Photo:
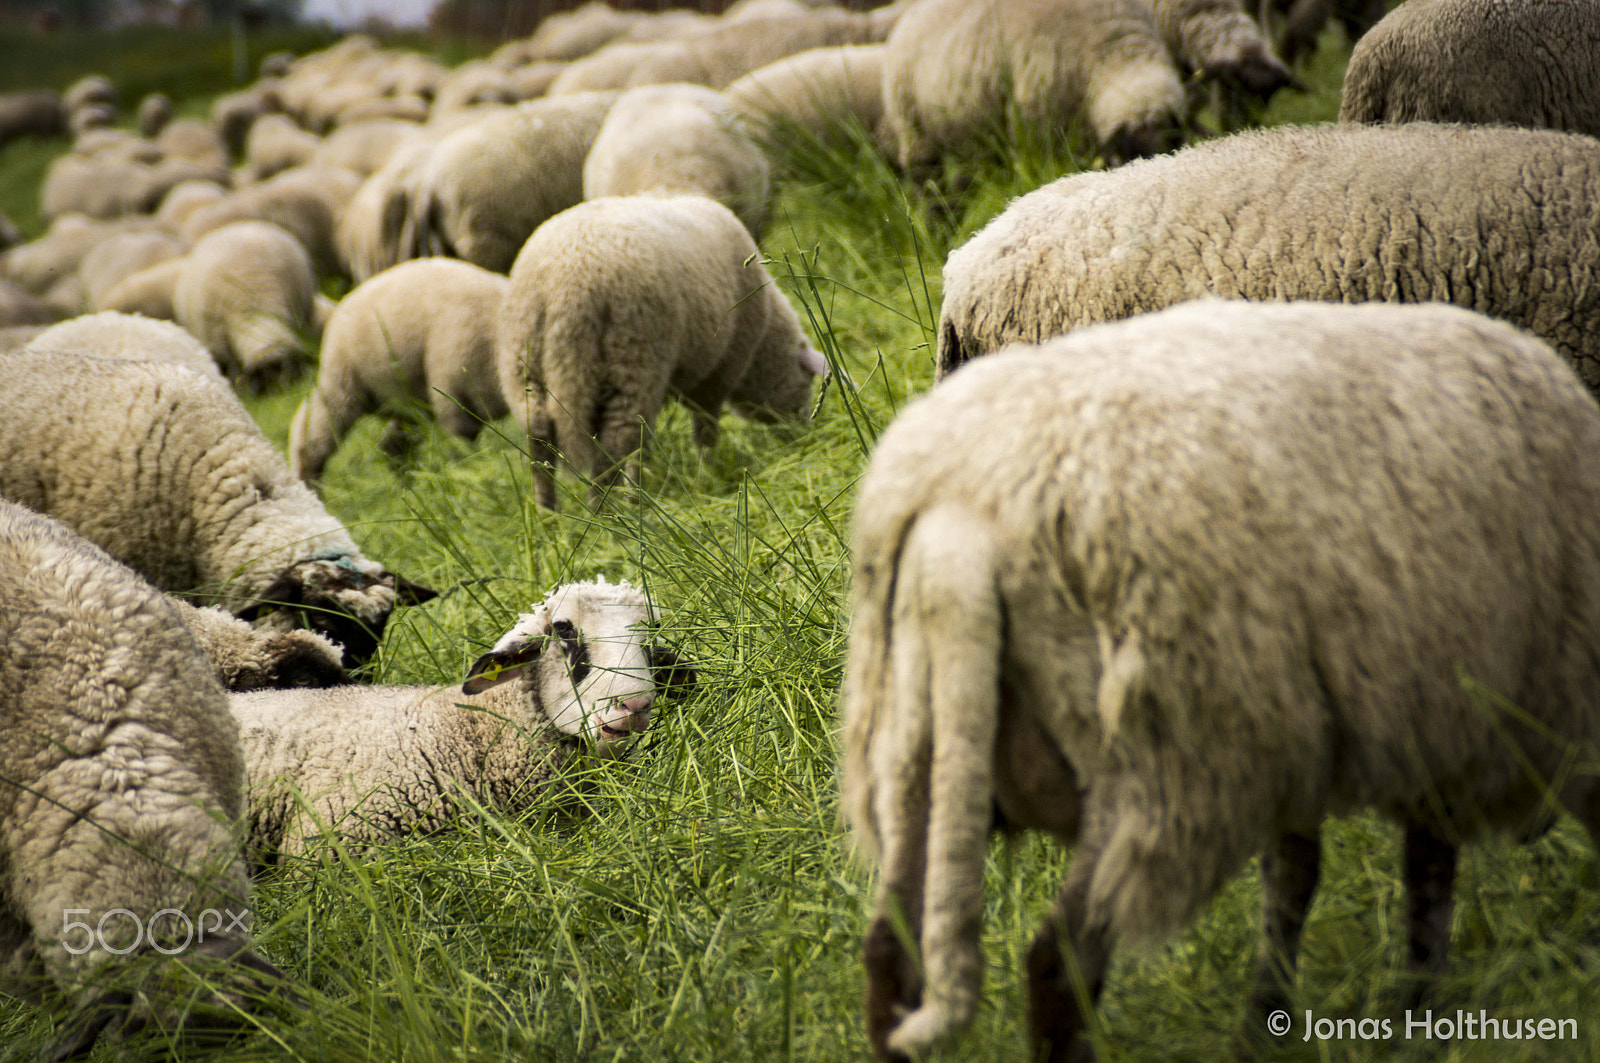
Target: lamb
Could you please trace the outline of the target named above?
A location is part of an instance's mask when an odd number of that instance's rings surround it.
[[[293,475],[314,484],[344,436],[363,415],[385,407],[393,414],[385,449],[402,454],[411,441],[403,418],[408,406],[429,406],[446,431],[473,441],[483,426],[508,414],[495,369],[495,325],[509,282],[505,277],[458,260],[429,258],[410,261],[381,273],[356,288],[337,306],[325,330],[317,385],[296,412],[290,429],[289,452]]]
[[[855,518],[853,612],[844,700],[843,802],[860,841],[885,869],[866,949],[868,1029],[878,1058],[905,1058],[970,1021],[979,990],[984,858],[993,819],[1077,841],[1070,874],[1027,959],[1032,1030],[1052,1061],[1090,1058],[1072,979],[1094,999],[1120,938],[1160,938],[1188,920],[1255,851],[1265,849],[1262,952],[1248,1028],[1260,1030],[1268,1008],[1283,1007],[1306,910],[1316,886],[1321,820],[1356,808],[1374,808],[1405,826],[1411,968],[1434,975],[1445,967],[1456,844],[1496,827],[1525,835],[1549,823],[1544,779],[1566,779],[1560,796],[1599,840],[1600,787],[1562,767],[1600,739],[1600,665],[1592,641],[1600,615],[1600,470],[1587,458],[1600,443],[1600,407],[1548,346],[1510,327],[1458,308],[1204,301],[1093,329],[973,364],[906,409],[881,437],[860,487]],[[1527,715],[1500,714],[1464,690],[1457,667]],[[919,942],[925,988],[889,922],[898,910]]]
[[[749,72],[789,55],[814,48],[852,44],[882,43],[887,27],[868,14],[835,10],[811,11],[802,16],[735,20],[713,29],[668,43],[638,65],[628,81],[629,87],[687,81],[721,90]]]
[[[855,120],[886,153],[893,153],[895,141],[885,122],[882,83],[886,44],[818,48],[792,55],[747,74],[727,87],[726,94],[749,120],[768,127],[768,136],[782,139],[785,126],[798,126],[820,140],[838,136],[842,124]]]
[[[696,443],[707,449],[715,443],[724,402],[757,420],[807,419],[812,378],[827,374],[827,362],[809,343],[788,301],[760,263],[758,250],[747,230],[726,207],[700,196],[629,196],[588,201],[549,220],[534,233],[516,259],[499,319],[497,364],[502,393],[528,438],[537,502],[556,508],[554,473],[557,447],[574,468],[592,473],[590,500],[597,504],[620,473],[619,463],[633,454],[631,477],[636,483],[645,434],[670,390],[691,406]]]
[[[223,379],[209,351],[188,332],[169,321],[153,320],[115,311],[105,311],[73,318],[51,326],[28,343],[30,351],[49,352],[70,356],[161,361],[184,366],[223,385]]]
[[[556,785],[564,771],[587,754],[618,758],[649,724],[659,696],[692,683],[693,673],[670,653],[647,642],[653,612],[646,596],[625,582],[613,585],[601,580],[558,587],[473,664],[462,687],[388,686],[234,695],[230,704],[240,725],[250,773],[251,857],[264,866],[303,851],[308,841],[329,829],[363,845],[448,826],[471,801],[509,813],[526,806]],[[291,785],[306,801],[297,803]]]
[[[133,361],[27,350],[9,356],[0,389],[7,416],[0,420],[0,496],[56,517],[164,590],[223,604],[236,616],[270,632],[309,628],[340,645],[345,665],[352,668],[371,657],[395,606],[425,602],[436,595],[364,557],[346,530],[298,479],[226,386],[183,366],[156,360]]]
[[[587,199],[651,192],[700,193],[721,203],[737,214],[753,237],[759,239],[765,224],[770,186],[770,163],[743,125],[732,101],[721,93],[698,85],[679,84],[642,87],[623,93],[614,104],[596,136],[583,167],[583,196]]]
[[[446,254],[497,272],[506,272],[533,230],[547,218],[583,200],[583,163],[618,93],[581,93],[526,102],[452,133],[438,143],[418,171],[402,244],[407,258]]]
[[[940,372],[1015,341],[1035,342],[1085,324],[1119,319],[1204,295],[1266,300],[1451,302],[1513,323],[1545,339],[1574,364],[1591,387],[1600,386],[1600,141],[1553,131],[1417,124],[1286,128],[1237,135],[1119,170],[1068,177],[1022,197],[947,259],[938,343]]]
[[[100,1035],[118,1039],[152,1023],[171,1029],[215,1023],[236,1006],[282,979],[282,975],[249,947],[250,889],[236,828],[244,812],[244,767],[236,721],[192,638],[161,595],[122,566],[57,523],[9,502],[0,504],[0,679],[0,864],[10,869],[0,882],[0,992],[39,1002],[53,995],[78,1005],[43,1056],[58,1060],[86,1052]],[[151,948],[218,970],[232,985],[201,1017],[156,970],[134,971],[133,964],[156,959]],[[206,929],[194,942],[195,924]]]
[[[1600,0],[1535,0],[1511,5],[1490,0],[1424,0],[1404,5],[1383,18],[1354,48],[1346,71],[1339,120],[1370,123],[1419,121],[1514,125],[1600,135]]]
[[[227,375],[258,389],[303,369],[303,335],[309,330],[317,284],[309,256],[297,240],[278,226],[262,222],[237,222],[205,235],[185,259],[173,296],[176,321],[206,345]]]
[[[1004,125],[1012,118],[1043,129],[1067,128],[1080,116],[1102,153],[1113,161],[1157,154],[1181,144],[1186,104],[1179,76],[1146,6],[1111,0],[923,0],[905,12],[888,37],[884,68],[884,101],[887,125],[896,139],[898,162],[904,169],[933,161],[946,152],[970,151],[989,137],[1009,134]]]
[[[148,138],[156,138],[172,118],[174,109],[171,98],[162,93],[149,93],[141,100],[136,113],[136,123],[141,136]]]

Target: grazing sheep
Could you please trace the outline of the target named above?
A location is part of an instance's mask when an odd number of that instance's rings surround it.
[[[940,372],[1015,341],[1035,342],[1082,325],[1118,319],[1205,295],[1264,300],[1450,302],[1511,322],[1545,339],[1574,364],[1591,387],[1600,386],[1600,140],[1564,133],[1414,123],[1394,126],[1341,125],[1244,133],[1114,171],[1067,177],[1022,197],[947,260],[938,347]]]
[[[428,258],[403,263],[361,284],[337,306],[324,332],[317,385],[295,414],[289,434],[290,467],[298,478],[314,484],[345,435],[362,416],[385,407],[394,415],[385,449],[402,454],[410,441],[403,418],[409,407],[430,407],[445,430],[471,441],[484,425],[508,414],[495,371],[495,325],[509,282],[506,277],[457,260]]]
[[[730,401],[741,414],[766,421],[807,418],[812,379],[827,372],[827,362],[810,345],[788,301],[761,265],[757,247],[739,219],[720,204],[700,196],[630,196],[588,201],[553,218],[535,232],[516,259],[498,325],[498,370],[502,393],[528,437],[537,501],[548,509],[556,506],[554,475],[557,446],[573,468],[591,474],[591,501],[598,503],[630,455],[635,483],[645,434],[670,391],[691,406],[696,443],[708,448],[716,442],[721,406]]]
[[[1161,153],[1181,143],[1185,105],[1183,85],[1146,6],[1116,0],[922,0],[905,12],[890,34],[884,64],[884,101],[887,123],[896,140],[899,164],[905,168],[933,161],[946,152],[971,151],[991,138],[1009,135],[1005,124],[1012,118],[1043,129],[1067,128],[1080,117],[1102,152],[1114,161]]]
[[[623,93],[612,107],[593,142],[583,168],[583,197],[587,199],[652,192],[698,193],[716,200],[734,212],[757,240],[764,229],[770,185],[770,163],[744,127],[731,100],[719,92],[696,85],[676,84],[642,87]]]
[[[33,294],[40,295],[64,280],[74,279],[84,257],[101,242],[123,232],[144,231],[159,228],[158,223],[149,219],[129,218],[107,221],[76,214],[64,214],[54,219],[44,236],[9,250],[5,257],[5,276]]]
[[[1511,125],[1572,131],[1600,137],[1600,0],[1526,0],[1513,4],[1489,0],[1420,0],[1402,5],[1383,18],[1353,49],[1344,80],[1339,119],[1352,122],[1455,122]]]
[[[233,692],[334,687],[353,683],[341,663],[341,649],[324,636],[307,630],[275,631],[258,629],[218,607],[197,607],[174,596],[167,599],[196,641],[212,671],[225,690]]]
[[[252,125],[246,140],[245,155],[251,181],[263,181],[282,171],[309,164],[323,143],[322,138],[297,126],[291,119],[283,115],[269,114],[261,117]]]
[[[92,358],[54,352],[26,350],[6,357],[8,373],[0,377],[0,399],[8,415],[0,420],[0,495],[60,519],[164,590],[217,600],[237,616],[267,630],[309,629],[325,635],[341,646],[347,667],[370,658],[395,605],[428,601],[435,593],[398,577],[362,555],[347,531],[296,478],[229,389],[209,376],[165,361]]]
[[[92,103],[70,111],[68,119],[68,127],[75,139],[81,139],[94,131],[106,129],[114,123],[116,116],[115,108],[106,104]]]
[[[571,63],[548,85],[547,94],[551,96],[565,95],[577,92],[612,90],[624,88],[636,67],[646,58],[654,54],[661,46],[659,42],[624,42],[610,44],[591,55]]]
[[[72,84],[65,92],[62,98],[64,106],[69,114],[88,106],[99,104],[114,108],[118,102],[118,95],[114,86],[110,79],[102,75],[95,74],[85,76]]]
[[[1239,0],[1150,0],[1154,21],[1183,74],[1216,86],[1224,120],[1231,124],[1244,120],[1251,102],[1267,103],[1276,92],[1295,81],[1287,66],[1276,56],[1255,20],[1247,14]]]
[[[0,327],[10,327],[48,324],[56,320],[57,315],[49,306],[15,283],[0,277]]]
[[[648,725],[658,696],[692,681],[692,673],[669,652],[647,642],[653,612],[645,595],[625,582],[611,585],[602,580],[557,587],[471,666],[463,687],[389,686],[249,694],[229,699],[241,729],[248,765],[252,860],[270,866],[280,854],[298,854],[309,839],[330,830],[363,844],[446,827],[473,801],[506,813],[525,807],[550,790],[568,767],[588,753],[617,758]],[[291,785],[307,803],[297,804]]]
[[[163,126],[157,139],[157,145],[165,156],[187,159],[221,170],[226,170],[229,158],[227,148],[219,135],[206,123],[192,119],[179,119]]]
[[[107,294],[125,279],[145,269],[183,256],[187,249],[181,241],[165,233],[153,231],[138,231],[118,234],[99,243],[85,255],[78,269],[78,276],[83,285],[85,301],[92,310],[104,309],[103,301]]]
[[[23,136],[50,136],[66,131],[66,112],[59,94],[47,91],[28,91],[0,95],[0,147]]]
[[[447,254],[497,272],[506,272],[531,233],[545,219],[583,200],[583,163],[618,93],[582,93],[530,101],[484,119],[441,139],[418,170],[402,247],[407,258]]]
[[[182,234],[191,244],[224,225],[251,220],[270,222],[291,233],[307,251],[320,272],[336,272],[338,260],[334,242],[337,220],[361,184],[361,177],[346,170],[324,167],[298,167],[282,172],[263,183],[236,191],[221,201],[194,210],[184,222]]]
[[[1073,981],[1093,1000],[1118,940],[1159,938],[1186,922],[1251,855],[1265,848],[1262,950],[1249,1030],[1286,1001],[1298,938],[1318,878],[1318,828],[1325,816],[1371,807],[1405,825],[1411,968],[1436,975],[1445,967],[1456,845],[1494,827],[1523,835],[1549,822],[1543,779],[1565,779],[1563,801],[1600,840],[1600,788],[1566,758],[1592,756],[1599,733],[1600,508],[1600,410],[1571,371],[1539,340],[1460,308],[1205,302],[1096,328],[973,364],[906,409],[880,438],[856,500],[852,629],[844,701],[843,802],[860,840],[885,870],[866,948],[868,1029],[878,1058],[905,1058],[971,1020],[982,972],[983,871],[991,823],[1045,830],[1077,845],[1069,876],[1027,959],[1032,1030],[1050,1061],[1090,1059]],[[925,988],[890,922],[898,911],[919,943]],[[1468,694],[1457,669],[1518,707],[1510,716]]]
[[[136,113],[136,122],[140,135],[147,138],[156,138],[172,118],[174,109],[171,98],[162,93],[149,93],[141,100]]]
[[[169,230],[175,233],[181,232],[190,215],[197,210],[226,198],[228,190],[216,182],[200,180],[190,180],[176,185],[164,195],[156,212],[157,219]]]
[[[334,241],[343,269],[357,285],[406,258],[403,246],[409,202],[408,195],[416,174],[426,161],[433,148],[432,138],[426,138],[401,145],[380,169],[364,182],[350,201],[338,223]]]
[[[749,120],[764,125],[779,122],[778,128],[768,128],[768,134],[782,140],[784,125],[798,126],[820,140],[839,136],[841,126],[854,119],[886,153],[893,154],[895,142],[885,123],[882,84],[886,45],[878,44],[813,49],[790,56],[745,75],[725,89],[726,95]]]
[[[97,309],[167,321],[176,321],[175,297],[177,285],[183,271],[184,258],[171,259],[130,275],[117,284],[100,298]],[[214,371],[220,371],[207,353],[207,359]]]
[[[569,64],[556,62],[537,62],[511,69],[509,76],[514,93],[513,100],[519,102],[534,99],[546,95],[554,81],[563,74]]]
[[[359,175],[363,180],[384,166],[395,151],[410,143],[426,139],[426,135],[416,123],[396,120],[370,120],[338,127],[321,144],[313,156],[310,165],[340,169]]]
[[[486,103],[514,103],[519,98],[507,72],[490,63],[481,61],[464,64],[449,73],[439,86],[432,102],[431,114],[444,114]]]
[[[115,311],[103,311],[71,318],[44,330],[27,345],[30,351],[86,357],[160,361],[184,366],[221,384],[223,379],[212,356],[203,345],[188,332],[169,321],[155,320]]]
[[[820,47],[883,42],[886,26],[867,14],[832,9],[807,12],[803,15],[780,18],[757,18],[727,22],[720,27],[667,43],[637,65],[628,82],[629,87],[678,82],[701,84],[721,90],[741,77],[788,55]]]
[[[545,61],[572,61],[591,54],[628,30],[642,17],[636,12],[618,12],[599,0],[592,0],[574,10],[555,14],[543,19],[531,38],[505,46],[516,51],[506,53],[505,58],[515,57],[518,62]]]
[[[206,345],[226,374],[257,388],[296,374],[304,366],[303,336],[309,329],[317,283],[308,254],[296,239],[278,226],[262,222],[237,222],[205,235],[186,258],[173,295],[176,321]]]
[[[256,121],[265,114],[282,111],[281,80],[262,80],[249,89],[220,96],[213,102],[210,113],[213,126],[230,153],[236,156],[244,152],[249,132]]]
[[[122,566],[56,522],[5,501],[0,506],[0,734],[0,865],[9,869],[0,882],[0,992],[39,1002],[52,995],[77,1003],[42,1058],[63,1059],[87,1052],[99,1035],[118,1040],[150,1023],[167,1029],[210,1025],[282,976],[249,948],[250,890],[237,829],[243,819],[245,770],[236,723],[199,650],[165,598]],[[228,992],[202,1011],[189,1011],[196,1002],[173,998],[157,971],[132,969],[133,962],[159,961],[152,949],[207,967],[234,966]],[[155,936],[147,945],[134,936],[135,926]],[[202,913],[222,913],[213,931]],[[208,930],[194,942],[195,922]]]

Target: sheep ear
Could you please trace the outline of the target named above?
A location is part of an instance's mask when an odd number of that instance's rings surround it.
[[[298,574],[291,568],[285,571],[253,600],[235,611],[233,615],[238,619],[252,623],[265,611],[274,607],[301,605],[304,600],[304,585]]]
[[[693,687],[697,680],[697,672],[692,666],[686,663],[673,651],[650,643],[646,648],[646,656],[653,683],[664,693],[685,694]]]
[[[438,592],[425,586],[413,582],[398,574],[393,574],[395,591],[398,604],[410,606],[419,605],[439,597]]]
[[[829,375],[830,368],[824,355],[808,344],[802,348],[798,355],[798,363],[800,367],[815,376],[825,377]]]
[[[462,687],[463,693],[469,695],[477,694],[514,679],[521,675],[527,666],[539,658],[548,639],[542,635],[529,638],[512,648],[492,650],[479,658],[471,667]]]

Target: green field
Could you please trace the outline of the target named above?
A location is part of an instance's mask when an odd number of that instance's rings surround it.
[[[660,418],[643,490],[600,517],[586,511],[575,481],[559,515],[534,507],[524,450],[508,422],[470,447],[429,430],[414,466],[396,470],[378,452],[379,423],[368,420],[329,466],[324,498],[372,557],[447,594],[395,617],[374,671],[381,682],[458,683],[470,662],[553,584],[601,573],[645,583],[665,616],[666,634],[700,668],[692,696],[664,706],[631,762],[590,771],[579,813],[540,806],[515,815],[469,814],[449,833],[407,840],[355,858],[338,850],[258,884],[257,941],[305,993],[306,1009],[258,1018],[258,1030],[209,1058],[233,1060],[578,1061],[824,1061],[866,1059],[858,952],[873,883],[837,821],[837,692],[845,651],[846,551],[854,484],[877,433],[929,381],[943,257],[1019,194],[1077,167],[1063,145],[1031,143],[906,183],[867,150],[789,151],[762,249],[819,343],[848,368],[854,387],[829,386],[812,429],[796,434],[729,421],[714,452],[701,457],[678,408]],[[1323,885],[1305,936],[1299,1006],[1321,1018],[1390,1019],[1393,1040],[1304,1041],[1299,1013],[1275,1060],[1592,1060],[1600,1056],[1600,899],[1595,852],[1570,820],[1535,845],[1470,849],[1461,861],[1451,970],[1439,1006],[1512,1018],[1576,1019],[1577,1042],[1448,1042],[1405,1037],[1396,997],[1404,917],[1395,829],[1365,816],[1327,825]],[[1231,884],[1187,933],[1161,946],[1123,953],[1110,975],[1096,1041],[1102,1060],[1211,1061],[1230,1057],[1255,949],[1258,895],[1252,871]],[[1071,856],[1052,844],[1030,839],[994,843],[989,876],[985,998],[973,1030],[933,1059],[1025,1060],[1022,956]],[[1331,36],[1306,76],[1314,91],[1276,104],[1269,121],[1330,120],[1346,50]],[[65,145],[16,144],[0,156],[0,209],[38,225],[27,207],[46,160]],[[32,1058],[50,1034],[51,1014],[0,1004],[0,1040],[6,1058]],[[276,444],[310,382],[247,404]],[[165,1059],[175,1050],[158,1038],[98,1048],[95,1059]]]

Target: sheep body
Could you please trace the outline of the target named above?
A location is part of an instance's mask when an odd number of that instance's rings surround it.
[[[1014,341],[1035,342],[1085,324],[1119,319],[1208,294],[1259,300],[1450,302],[1511,322],[1543,338],[1570,360],[1591,386],[1600,385],[1600,142],[1569,133],[1419,124],[1288,128],[1242,134],[1109,172],[1068,177],[1022,197],[947,260],[938,347],[941,371]]]
[[[98,302],[98,309],[172,322],[177,318],[174,302],[177,285],[184,267],[184,258],[174,258],[131,274],[110,289]],[[214,371],[218,368],[208,354]]]
[[[624,88],[636,67],[661,47],[659,42],[624,42],[610,44],[591,55],[570,63],[548,86],[548,95],[555,96],[587,91],[604,91]]]
[[[204,235],[185,259],[173,296],[177,321],[204,344],[229,376],[259,382],[293,369],[302,354],[301,334],[309,327],[316,284],[310,258],[297,240],[278,226],[263,222],[236,222]]]
[[[164,233],[152,231],[136,231],[116,235],[98,244],[84,256],[77,273],[83,284],[85,300],[91,309],[102,309],[105,296],[122,281],[140,271],[180,257],[185,253],[186,247],[181,241]]]
[[[57,316],[51,308],[20,286],[0,277],[0,326],[6,327],[44,325],[55,321]]]
[[[1420,121],[1518,125],[1600,135],[1600,2],[1593,0],[1425,0],[1396,8],[1368,32],[1353,48],[1341,96],[1339,120],[1371,123]]]
[[[1116,158],[1153,154],[1178,142],[1185,109],[1183,86],[1147,7],[1114,0],[923,0],[906,11],[889,35],[884,63],[884,107],[902,167],[928,162],[949,151],[969,150],[989,136],[1003,134],[1008,114],[1041,128],[1065,128],[1079,113],[1101,149]]]
[[[737,217],[718,203],[700,196],[632,196],[592,200],[562,213],[541,226],[518,254],[498,325],[498,370],[503,395],[528,436],[539,503],[554,508],[554,461],[557,446],[574,468],[593,473],[593,498],[618,474],[617,463],[643,446],[643,425],[650,426],[670,390],[686,399],[693,410],[696,442],[708,447],[717,439],[719,410],[726,401],[751,417],[805,416],[813,376],[825,371],[825,364],[807,340],[790,305],[760,263],[757,247]]]
[[[746,74],[792,54],[825,46],[882,43],[887,27],[867,14],[830,9],[784,17],[725,20],[722,26],[665,44],[638,64],[628,80],[629,87],[686,81],[721,90]]]
[[[47,136],[60,133],[66,129],[66,112],[60,95],[50,91],[27,91],[0,95],[0,146],[23,136]]]
[[[395,152],[408,143],[426,138],[417,123],[388,119],[373,119],[339,127],[324,140],[312,157],[311,165],[342,169],[356,174],[364,179],[381,168]]]
[[[300,128],[291,118],[280,114],[265,114],[252,124],[246,139],[245,153],[249,176],[252,181],[264,180],[284,170],[309,164],[322,144],[322,139],[315,134]]]
[[[222,226],[243,221],[269,222],[286,230],[298,240],[321,271],[332,272],[337,268],[335,237],[337,220],[362,183],[360,176],[342,169],[308,165],[283,171],[266,181],[237,191],[217,202],[198,207],[189,214],[182,226],[183,239],[196,244],[206,235]]]
[[[841,123],[853,118],[884,149],[892,152],[894,141],[885,124],[882,84],[886,44],[873,44],[813,49],[792,55],[747,74],[730,85],[725,93],[749,119],[762,124],[777,119],[799,126],[820,139],[836,135]]]
[[[223,379],[209,351],[187,331],[168,321],[154,320],[115,311],[103,311],[69,319],[46,329],[26,345],[32,350],[84,357],[161,361],[183,366],[223,384]]]
[[[733,211],[757,240],[763,231],[770,187],[770,165],[763,151],[752,141],[730,99],[719,92],[694,84],[645,86],[625,92],[615,102],[595,138],[583,167],[583,196],[587,199],[651,192],[698,193],[714,199]]]
[[[983,867],[994,800],[1006,821],[1078,841],[1068,882],[1028,961],[1034,1030],[1050,1042],[1050,1060],[1072,1058],[1081,1024],[1061,953],[1078,956],[1083,986],[1097,987],[1116,939],[1164,935],[1187,919],[1255,852],[1294,837],[1312,847],[1300,918],[1315,886],[1315,837],[1323,817],[1367,806],[1398,820],[1440,854],[1494,826],[1524,832],[1549,813],[1540,779],[1568,778],[1563,796],[1592,832],[1600,828],[1596,786],[1559,770],[1562,759],[1600,738],[1600,668],[1591,637],[1600,621],[1600,471],[1586,458],[1600,442],[1600,408],[1548,347],[1515,329],[1454,307],[1279,305],[1201,301],[976,362],[903,411],[879,441],[860,489],[855,517],[852,631],[844,700],[844,804],[862,842],[885,866],[878,921],[869,940],[869,1026],[880,1054],[916,1051],[970,1018],[979,982]],[[896,1005],[918,1005],[914,980],[884,916],[899,903],[919,930],[928,985],[916,1010],[897,1024]],[[1437,964],[1449,937],[1448,871],[1411,931],[1430,940]],[[1299,931],[1277,925],[1278,872],[1266,873],[1269,953],[1293,955]],[[1528,713],[1528,726],[1474,703],[1457,668]]]
[[[324,332],[317,385],[291,421],[289,448],[291,469],[303,480],[315,483],[342,438],[363,415],[385,407],[400,415],[409,405],[429,406],[446,431],[474,440],[484,424],[508,414],[495,369],[495,325],[509,281],[503,276],[457,260],[429,258],[406,262],[369,279],[340,301]]]

